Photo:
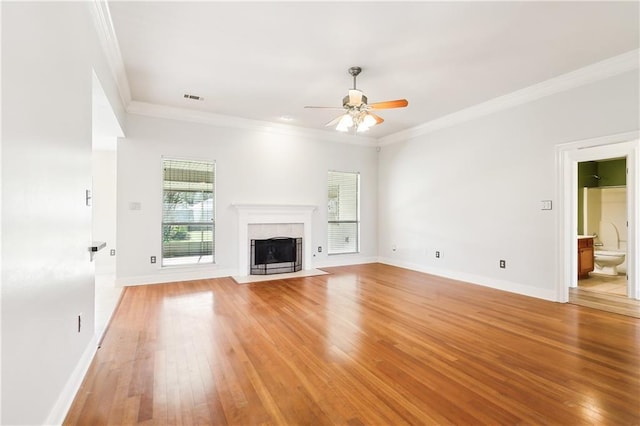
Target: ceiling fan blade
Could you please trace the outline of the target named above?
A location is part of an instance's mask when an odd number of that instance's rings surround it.
[[[408,101],[405,99],[400,99],[398,100],[378,102],[370,104],[368,105],[372,109],[386,109],[406,107],[408,105]]]
[[[330,127],[338,124],[340,120],[344,117],[344,114],[337,117],[326,124],[325,126]]]
[[[335,107],[317,106],[304,106],[304,108],[308,108],[323,109],[340,110],[344,110],[344,107]]]
[[[372,116],[376,121],[375,125],[380,124],[385,120],[383,118],[377,115],[370,112],[368,114]]]

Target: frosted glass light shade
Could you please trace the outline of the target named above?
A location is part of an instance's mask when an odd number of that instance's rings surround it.
[[[376,121],[374,117],[369,114],[366,114],[365,118],[364,116],[363,124],[366,124],[368,128],[376,124]]]
[[[340,120],[336,128],[336,130],[343,132],[345,132],[349,130],[349,128],[353,126],[353,121],[352,117],[348,114],[345,114]]]

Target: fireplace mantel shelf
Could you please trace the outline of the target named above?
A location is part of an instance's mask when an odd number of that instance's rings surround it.
[[[245,204],[237,203],[231,205],[238,210],[309,210],[314,211],[318,207],[314,205],[305,205],[283,204]]]

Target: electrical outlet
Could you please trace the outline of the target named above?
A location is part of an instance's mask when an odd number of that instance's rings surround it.
[[[116,252],[115,249],[110,249],[110,256],[115,256]]]
[[[155,264],[156,262],[156,256],[151,256],[150,258],[150,262],[151,264]]]
[[[322,252],[322,246],[318,246],[317,250],[319,254],[320,253]]]
[[[394,250],[394,253],[397,249],[397,247],[394,243],[391,248],[393,252]]]
[[[441,255],[440,251],[435,251],[435,256],[436,258],[440,258],[441,256]]]
[[[79,333],[81,332],[82,318],[81,320],[82,314],[79,314],[77,317],[77,332]]]
[[[500,260],[499,263],[499,267],[503,269],[507,268],[506,267],[506,261],[504,260]]]

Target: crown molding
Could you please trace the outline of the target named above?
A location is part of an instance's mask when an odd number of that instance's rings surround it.
[[[90,9],[97,35],[107,60],[108,65],[116,84],[122,103],[125,107],[131,102],[132,98],[123,60],[111,18],[107,0],[93,0],[90,4]]]
[[[527,103],[551,95],[621,74],[638,68],[640,60],[640,48],[593,64],[542,82],[455,112],[406,130],[401,131],[378,139],[378,145],[383,146],[401,142],[445,128],[468,121],[492,114],[496,112]]]
[[[152,117],[204,124],[218,127],[235,128],[254,131],[312,138],[362,146],[376,147],[377,139],[363,136],[325,131],[300,127],[279,123],[256,120],[201,111],[135,101],[131,101],[126,108],[126,113]]]

